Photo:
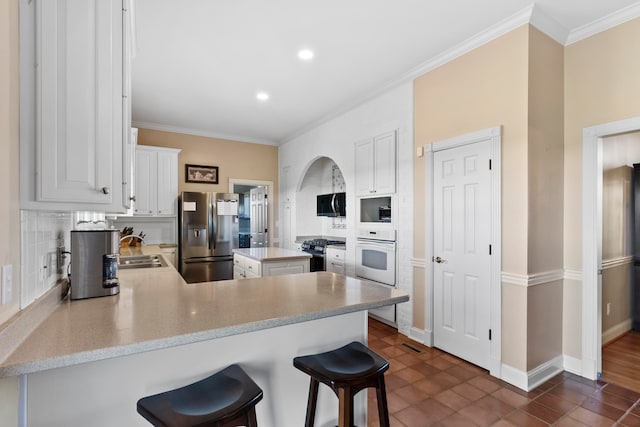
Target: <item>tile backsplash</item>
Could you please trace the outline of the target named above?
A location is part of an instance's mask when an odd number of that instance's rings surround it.
[[[61,213],[21,210],[20,214],[21,236],[21,281],[20,304],[23,309],[55,285],[58,276],[56,272],[56,247],[63,246],[69,251],[70,243],[70,232],[73,228],[74,220],[72,213]],[[63,275],[66,275],[66,266],[63,270]],[[67,256],[66,263],[70,260]]]

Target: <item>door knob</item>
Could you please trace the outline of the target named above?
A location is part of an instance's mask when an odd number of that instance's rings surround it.
[[[437,263],[444,263],[447,261],[445,260],[438,256],[438,257],[433,258],[433,261]]]

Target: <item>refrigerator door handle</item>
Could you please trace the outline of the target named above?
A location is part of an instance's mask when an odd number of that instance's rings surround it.
[[[211,204],[209,220],[209,228],[210,226],[209,232],[210,240],[209,244],[211,252],[215,252],[216,247],[217,233],[217,210],[216,201],[214,197],[212,197]]]

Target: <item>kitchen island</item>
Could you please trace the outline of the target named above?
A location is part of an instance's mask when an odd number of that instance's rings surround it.
[[[311,255],[305,252],[274,247],[258,247],[250,248],[234,249],[234,264],[233,279],[250,278],[288,274],[304,273],[310,271],[310,262]]]
[[[181,386],[202,378],[233,363],[239,363],[264,391],[264,400],[256,406],[260,426],[295,427],[303,424],[309,377],[292,367],[292,357],[335,348],[353,340],[367,341],[367,309],[408,301],[408,294],[392,289],[373,286],[352,278],[325,272],[192,284],[186,284],[172,267],[120,270],[121,291],[117,296],[61,302],[49,317],[29,335],[19,347],[0,363],[0,377],[20,377],[20,411],[25,426],[78,426],[149,425],[136,413],[135,404],[140,397]],[[319,398],[317,425],[330,424],[337,416],[337,398],[325,387]],[[358,424],[365,425],[366,393],[361,393],[356,402]]]

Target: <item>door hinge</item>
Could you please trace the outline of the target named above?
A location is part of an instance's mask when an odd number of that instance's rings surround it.
[[[489,329],[489,339],[491,342],[492,338],[492,331],[493,330]]]
[[[489,255],[492,255],[492,246],[490,243],[489,248]]]
[[[489,170],[492,170],[492,161],[493,160],[489,159]]]

